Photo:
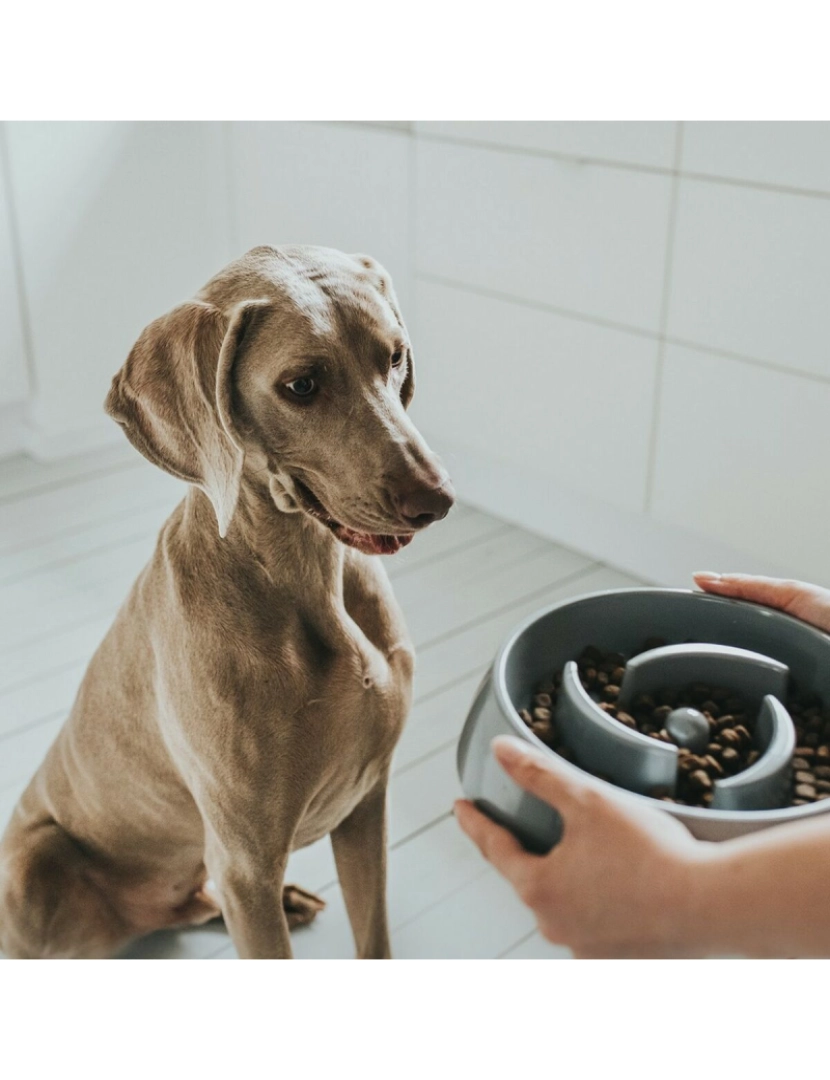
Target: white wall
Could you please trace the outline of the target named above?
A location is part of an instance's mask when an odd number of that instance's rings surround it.
[[[393,124],[7,124],[5,132],[22,276],[17,280],[8,231],[9,193],[0,187],[0,315],[3,331],[0,405],[28,393],[18,288],[28,317],[34,392],[29,401],[28,446],[41,455],[66,453],[117,434],[100,410],[108,384],[143,324],[192,292],[229,258],[258,243],[310,242],[372,252],[393,272],[415,340],[419,375],[414,414],[428,436],[448,460],[462,495],[484,507],[655,580],[684,583],[693,566],[779,570],[830,584],[828,486],[830,449],[830,124],[401,123]]]
[[[0,127],[0,455],[13,451],[22,437],[24,414],[23,406],[30,394],[29,377],[24,342],[23,313],[15,246],[13,242],[13,219],[8,178],[8,157],[2,130]]]
[[[405,132],[353,125],[334,125],[291,123],[232,123],[229,144],[234,202],[234,245],[239,254],[259,244],[302,243],[317,244],[354,252],[369,252],[393,273],[402,305],[411,300],[410,140]]]
[[[427,123],[414,126],[417,161],[416,270],[421,377],[417,416],[428,434],[446,449],[462,491],[482,505],[657,580],[685,583],[691,568],[779,570],[830,583],[830,124],[575,124]]]
[[[145,324],[191,294],[230,257],[229,206],[222,126],[218,124],[84,123],[10,123],[5,125],[22,267],[22,285],[28,309],[36,386],[29,413],[28,446],[42,457],[84,449],[118,433],[101,409],[110,381]]]

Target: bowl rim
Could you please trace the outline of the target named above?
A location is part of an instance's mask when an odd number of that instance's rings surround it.
[[[598,598],[626,594],[669,594],[695,597],[701,601],[724,605],[752,606],[768,616],[798,625],[801,631],[807,631],[830,647],[830,635],[780,610],[750,601],[717,596],[692,589],[640,586],[600,590],[556,601],[525,618],[510,632],[497,653],[492,667],[491,684],[500,709],[517,735],[549,755],[554,755],[566,770],[620,796],[666,811],[679,818],[707,822],[757,823],[759,827],[805,818],[830,811],[830,798],[806,805],[754,811],[716,810],[700,807],[681,806],[630,791],[602,779],[559,756],[525,725],[507,693],[505,671],[510,654],[523,634],[539,621],[558,610]]]

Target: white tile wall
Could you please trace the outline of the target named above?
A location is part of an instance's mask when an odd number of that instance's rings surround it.
[[[657,453],[653,513],[657,519],[720,540],[774,562],[810,580],[830,585],[830,422],[830,386],[675,345],[667,350]],[[700,569],[741,570],[739,566]]]
[[[692,122],[684,124],[682,144],[682,170],[752,182],[793,187],[830,193],[830,122]]]
[[[668,169],[673,165],[677,124],[666,122],[537,122],[519,121],[497,122],[439,122],[416,122],[415,129],[420,134],[470,141],[480,141],[514,148]]]
[[[683,179],[680,184],[668,329],[669,336],[830,378],[830,200],[705,181]]]
[[[655,332],[659,323],[671,179],[662,175],[501,152],[465,145],[419,141],[417,147],[417,268],[423,272]]]
[[[415,346],[418,387],[412,416],[430,432],[437,431],[479,453],[520,466],[530,462],[537,471],[569,487],[625,508],[642,511],[658,343],[641,336],[423,281],[417,295],[418,329]]]
[[[304,243],[333,247],[352,252],[367,252],[383,263],[393,276],[401,303],[406,313],[409,296],[410,247],[409,236],[410,221],[409,186],[411,144],[407,133],[384,128],[355,125],[285,123],[241,123],[232,125],[231,139],[236,245],[239,253],[259,244]]]
[[[35,425],[51,433],[104,424],[102,405],[108,385],[144,325],[196,291],[228,258],[227,203],[221,133],[218,124],[22,123],[7,125],[9,152],[39,388],[33,415]]]
[[[12,245],[12,220],[4,166],[3,125],[0,125],[0,406],[24,400],[28,393],[28,381],[21,316],[20,296]]]

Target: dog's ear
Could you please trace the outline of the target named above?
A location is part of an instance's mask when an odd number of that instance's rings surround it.
[[[254,315],[263,308],[263,300],[240,304],[228,318],[211,304],[191,300],[150,324],[141,334],[122,369],[115,376],[105,404],[106,411],[122,426],[130,442],[150,461],[171,474],[201,488],[209,497],[215,509],[221,536],[225,537],[238,498],[244,454],[234,427],[232,409],[232,372],[238,349]]]
[[[352,256],[369,274],[375,286],[389,302],[402,329],[407,333],[391,277],[384,267],[371,256],[360,253]],[[410,347],[407,365],[407,372],[401,390],[401,398],[404,408],[408,408],[414,395],[415,385],[414,363]]]

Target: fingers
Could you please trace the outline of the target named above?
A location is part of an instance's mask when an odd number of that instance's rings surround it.
[[[693,575],[697,585],[706,592],[748,600],[785,610],[792,606],[808,588],[803,583],[787,580],[741,574],[718,574],[707,572],[700,572]]]
[[[574,808],[586,788],[594,787],[589,779],[582,780],[570,772],[554,754],[543,755],[517,738],[506,736],[500,736],[493,740],[492,747],[495,758],[508,775],[527,791],[553,806],[564,815]]]
[[[461,828],[474,842],[482,854],[498,871],[515,885],[522,879],[528,860],[532,859],[510,832],[496,824],[475,808],[471,802],[459,799],[455,804],[455,815]]]

